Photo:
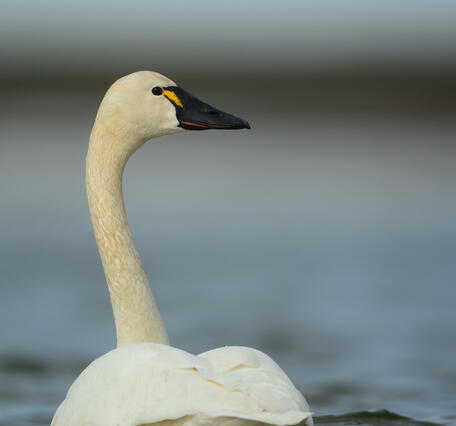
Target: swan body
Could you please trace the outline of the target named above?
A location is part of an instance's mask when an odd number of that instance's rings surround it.
[[[124,168],[131,155],[150,138],[186,130],[251,128],[244,120],[216,109],[194,97],[160,74],[143,70],[124,77],[115,82],[107,92],[101,104],[92,130],[86,164],[86,179],[90,213],[111,299],[116,328],[118,347],[92,362],[74,382],[52,420],[52,426],[83,426],[198,425],[228,424],[235,426],[259,423],[282,425],[292,425],[305,421],[308,426],[312,426],[312,418],[308,404],[286,375],[272,359],[258,350],[244,347],[223,347],[196,356],[170,346],[166,331],[134,245],[126,217],[122,191],[122,177]]]
[[[242,347],[224,347],[195,356],[181,350],[165,345],[153,343],[138,343],[116,349],[95,360],[79,377],[69,390],[67,398],[59,408],[54,419],[55,423],[70,426],[88,425],[101,426],[109,425],[132,426],[174,420],[183,424],[213,424],[230,418],[282,425],[295,424],[309,418],[309,406],[277,364],[259,350]]]

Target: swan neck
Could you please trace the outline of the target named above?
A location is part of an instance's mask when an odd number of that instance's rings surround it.
[[[91,134],[86,163],[86,182],[91,219],[110,295],[116,327],[117,346],[142,342],[153,342],[169,344],[168,337],[134,244],[126,216],[122,190],[122,178],[125,165],[132,154],[144,141],[132,141],[128,144],[96,122]]]

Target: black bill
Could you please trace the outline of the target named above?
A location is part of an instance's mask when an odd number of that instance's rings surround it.
[[[178,86],[162,87],[163,94],[172,102],[176,109],[176,114],[180,127],[189,130],[224,129],[251,129],[248,122],[240,118],[225,112],[219,110],[209,105],[195,97]]]

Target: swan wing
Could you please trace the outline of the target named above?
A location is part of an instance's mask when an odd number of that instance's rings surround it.
[[[216,349],[196,356],[182,350],[156,343],[139,343],[121,347],[109,352],[92,362],[81,374],[69,389],[67,396],[58,409],[52,422],[52,426],[104,426],[108,425],[135,426],[199,415],[211,419],[227,417],[284,425],[296,424],[304,420],[311,424],[311,414],[307,403],[282,370],[268,356],[254,349],[242,347],[228,347]]]

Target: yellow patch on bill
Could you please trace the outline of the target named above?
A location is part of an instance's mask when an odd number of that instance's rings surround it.
[[[179,98],[173,91],[163,89],[163,95],[165,96],[175,104],[180,107],[183,108],[183,105],[180,99]]]

